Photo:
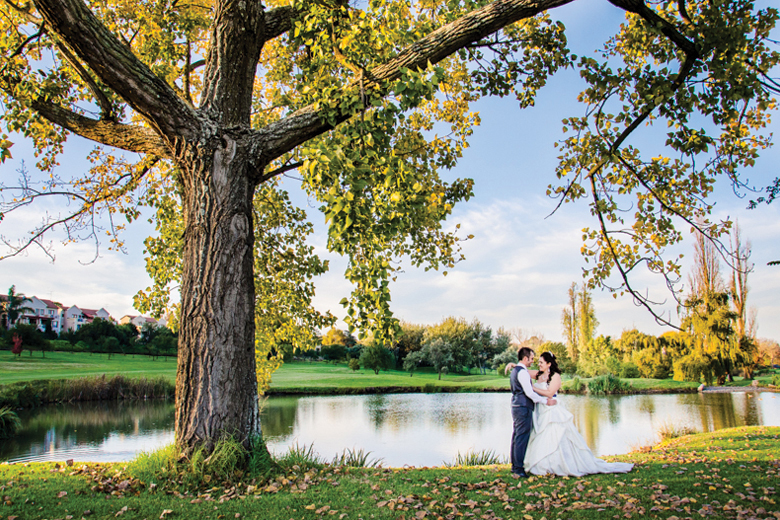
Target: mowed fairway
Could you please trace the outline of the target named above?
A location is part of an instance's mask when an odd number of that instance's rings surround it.
[[[508,379],[495,374],[483,375],[446,374],[439,382],[438,376],[429,369],[414,373],[411,378],[407,372],[393,370],[381,372],[377,375],[369,370],[352,371],[344,363],[336,364],[320,362],[294,362],[284,364],[272,377],[271,392],[312,393],[334,393],[380,387],[413,387],[418,388],[428,385],[440,387],[457,387],[478,391],[484,388],[499,389],[508,388]],[[44,359],[38,351],[31,356],[26,350],[21,356],[15,356],[9,351],[0,351],[0,385],[23,381],[50,379],[69,379],[87,376],[112,375],[120,374],[129,377],[154,377],[163,376],[174,381],[176,372],[176,363],[174,358],[152,358],[147,356],[117,355],[96,354],[59,352],[47,352]]]
[[[176,360],[172,358],[159,358],[155,360],[149,356],[113,355],[109,358],[107,354],[98,354],[59,352],[47,352],[43,358],[40,352],[33,352],[31,357],[28,351],[24,351],[21,356],[15,356],[9,351],[0,351],[0,384],[8,384],[21,381],[52,379],[69,379],[87,376],[99,376],[105,374],[106,376],[121,375],[128,377],[155,377],[163,376],[174,381],[176,372]]]
[[[499,376],[494,372],[483,375],[476,374],[476,370],[472,375],[460,374],[446,374],[439,380],[437,374],[428,369],[417,371],[410,377],[408,372],[394,370],[382,371],[377,374],[370,370],[352,371],[344,362],[337,365],[322,363],[297,362],[284,364],[272,377],[271,392],[301,392],[307,389],[317,389],[318,392],[327,393],[326,389],[351,389],[358,390],[379,387],[422,387],[428,385],[439,387],[456,387],[478,391],[482,389],[509,389],[509,382],[507,378]]]

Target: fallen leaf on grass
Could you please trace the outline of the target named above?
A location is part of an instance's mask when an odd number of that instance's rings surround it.
[[[172,514],[173,512],[173,510],[168,509],[164,509],[159,518],[161,519],[165,519],[166,516]]]

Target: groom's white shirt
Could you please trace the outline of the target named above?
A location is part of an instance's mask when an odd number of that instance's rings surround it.
[[[517,381],[521,386],[526,396],[536,403],[547,403],[548,398],[540,395],[535,392],[527,368],[522,362],[517,363],[527,369],[525,370],[519,370],[517,376]]]

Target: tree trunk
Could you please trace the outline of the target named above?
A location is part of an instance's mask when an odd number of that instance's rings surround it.
[[[257,384],[254,354],[254,305],[252,201],[254,188],[249,179],[246,150],[228,136],[211,139],[206,146],[190,147],[191,155],[178,163],[188,170],[183,173],[183,204],[186,221],[184,241],[179,352],[176,386],[176,443],[186,454],[195,446],[204,445],[209,449],[222,435],[232,434],[247,447],[253,436],[260,434]]]

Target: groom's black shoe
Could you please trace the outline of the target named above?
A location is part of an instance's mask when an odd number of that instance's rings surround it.
[[[524,472],[520,473],[516,473],[514,472],[511,474],[512,478],[528,478],[528,475]]]

